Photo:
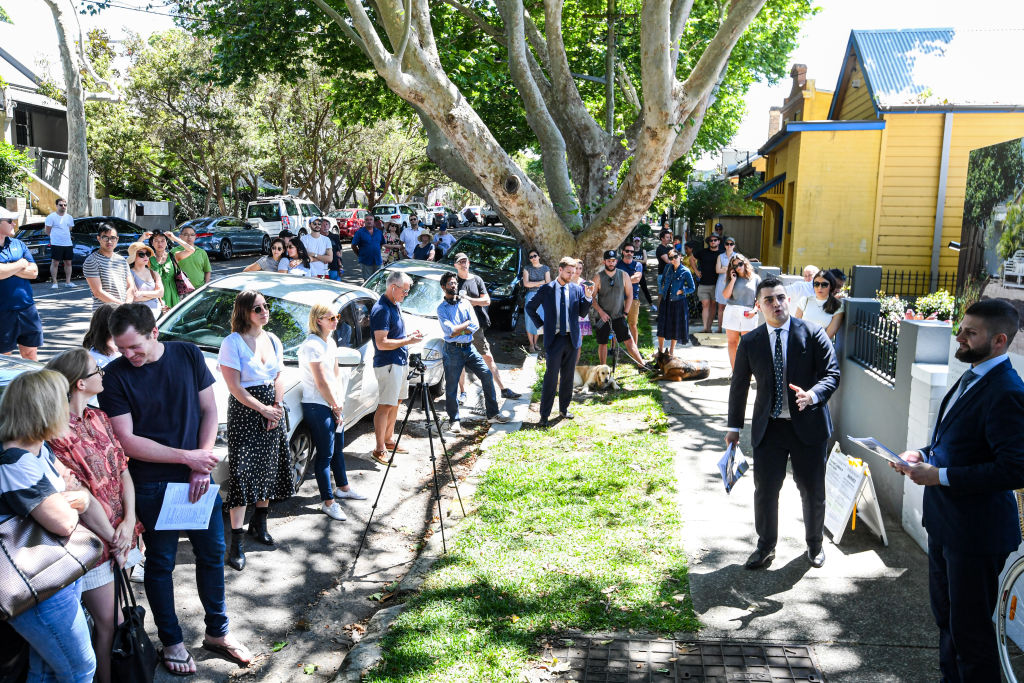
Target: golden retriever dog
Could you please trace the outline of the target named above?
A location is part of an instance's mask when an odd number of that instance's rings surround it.
[[[707,378],[710,373],[709,364],[705,361],[689,361],[677,358],[665,352],[655,354],[650,363],[658,369],[657,375],[653,377],[651,381],[673,381],[694,380]]]
[[[619,390],[620,388],[613,376],[613,372],[611,367],[607,365],[598,365],[594,366],[578,366],[575,368],[574,381],[574,387],[583,389],[591,392],[599,390]]]

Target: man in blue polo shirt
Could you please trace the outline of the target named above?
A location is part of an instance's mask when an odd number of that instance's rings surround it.
[[[378,405],[374,417],[374,427],[376,443],[372,456],[374,460],[383,465],[390,465],[386,451],[407,452],[404,448],[396,448],[393,436],[400,401],[408,397],[408,346],[419,342],[423,336],[418,329],[406,336],[400,305],[412,287],[412,279],[404,273],[395,271],[388,276],[384,294],[373,307],[370,314],[370,323],[375,351],[373,364],[378,386]]]
[[[483,358],[472,345],[473,335],[480,326],[470,303],[460,299],[458,292],[459,283],[457,273],[447,272],[441,278],[440,282],[445,298],[437,307],[438,320],[444,332],[443,364],[445,369],[446,397],[445,407],[450,421],[449,431],[454,434],[462,434],[457,396],[459,379],[464,368],[478,377],[483,389],[487,420],[492,423],[506,423],[509,419],[500,413],[497,403],[493,377]]]
[[[351,243],[351,248],[357,255],[363,278],[367,279],[382,266],[382,259],[383,231],[377,228],[373,218],[367,217],[362,228],[359,228],[353,236]]]
[[[17,349],[23,359],[36,360],[38,347],[42,346],[43,334],[40,318],[34,303],[31,287],[31,283],[38,275],[38,269],[30,251],[21,240],[14,238],[17,227],[18,214],[0,207],[0,321],[0,353],[8,354]]]

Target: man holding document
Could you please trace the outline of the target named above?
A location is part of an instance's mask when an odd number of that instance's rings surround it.
[[[754,473],[754,507],[757,547],[744,565],[749,569],[760,569],[773,562],[778,534],[778,497],[786,475],[787,461],[792,461],[793,476],[802,498],[808,561],[816,568],[824,564],[823,538],[825,511],[825,470],[826,448],[832,428],[827,402],[838,386],[840,372],[831,343],[821,326],[789,316],[789,299],[782,281],[769,275],[757,285],[755,304],[765,318],[765,323],[743,336],[738,346],[729,395],[727,445],[738,444],[743,425],[751,376],[756,377],[757,389],[751,427]]]
[[[1017,311],[1006,301],[988,299],[968,307],[957,334],[957,359],[972,365],[943,398],[929,446],[900,454],[906,465],[891,465],[924,487],[923,523],[929,535],[929,587],[931,607],[940,632],[940,668],[944,682],[999,681],[1001,677],[996,637],[992,616],[997,602],[999,575],[1010,552],[1015,551],[1021,541],[1017,508],[1012,490],[1024,487],[1024,384],[1006,354],[1020,324]]]
[[[164,667],[177,676],[195,673],[195,662],[183,643],[183,635],[174,610],[173,573],[180,531],[156,529],[169,484],[187,484],[190,504],[209,505],[213,496],[212,509],[205,528],[187,531],[195,557],[196,580],[200,598],[207,616],[203,647],[246,665],[251,659],[250,651],[228,632],[224,585],[224,535],[221,500],[211,489],[211,472],[218,461],[213,452],[218,423],[213,387],[214,380],[198,347],[188,342],[159,343],[152,309],[142,304],[122,304],[112,314],[109,322],[112,338],[122,356],[105,366],[105,390],[100,396],[100,407],[108,414],[115,432],[129,458],[129,467],[135,486],[136,515],[145,528],[144,537],[146,558],[145,589],[163,647],[161,657]]]

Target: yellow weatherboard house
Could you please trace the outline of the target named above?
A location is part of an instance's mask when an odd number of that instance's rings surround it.
[[[958,253],[944,247],[960,239],[969,153],[973,149],[1024,136],[1024,79],[1006,77],[1002,65],[1015,63],[1015,48],[1024,41],[1024,30],[960,30],[936,29],[851,31],[835,93],[817,90],[798,65],[793,68],[794,88],[783,108],[772,108],[780,126],[758,152],[768,160],[764,184],[748,197],[765,202],[760,259],[787,272],[809,263],[846,269],[857,264],[879,265],[886,269],[922,271],[934,285],[940,275],[956,274]]]

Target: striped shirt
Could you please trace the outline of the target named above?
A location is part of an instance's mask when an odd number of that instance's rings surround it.
[[[81,269],[85,278],[99,278],[102,289],[112,296],[118,299],[118,303],[125,303],[128,289],[127,280],[129,272],[129,265],[124,257],[116,253],[108,258],[98,250],[91,253],[85,260]],[[93,305],[94,310],[104,303],[94,296]]]
[[[26,450],[15,448],[8,448],[0,454],[0,515],[5,519],[12,515],[28,516],[42,501],[51,495],[65,489],[64,480],[55,468],[53,453],[44,445],[38,456]]]

